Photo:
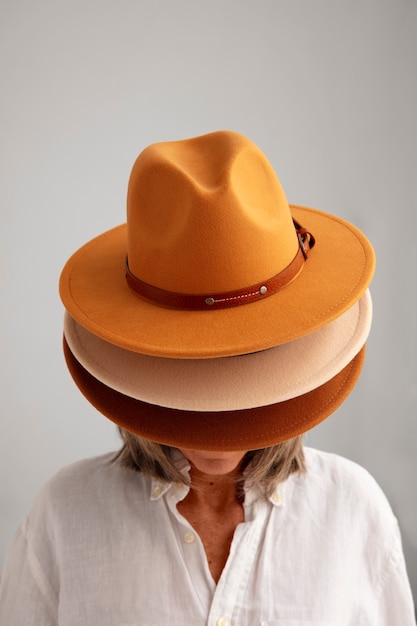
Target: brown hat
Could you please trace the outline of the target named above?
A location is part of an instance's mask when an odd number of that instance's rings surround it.
[[[90,403],[104,415],[123,428],[151,441],[182,448],[220,451],[249,450],[264,448],[303,434],[321,422],[335,411],[351,392],[357,380],[363,364],[365,353],[365,345],[346,367],[329,381],[311,392],[280,403],[249,409],[211,412],[203,411],[187,411],[152,405],[122,394],[107,386],[91,375],[75,358],[64,338],[64,353],[69,370],[77,386]]]

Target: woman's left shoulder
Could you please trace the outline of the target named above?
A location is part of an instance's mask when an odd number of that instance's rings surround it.
[[[355,515],[365,514],[369,519],[373,518],[381,520],[381,516],[388,520],[395,520],[391,507],[385,494],[376,480],[367,469],[355,462],[340,455],[306,447],[305,452],[307,471],[305,476],[306,486],[319,491],[323,503],[327,502],[328,506],[334,508],[339,504],[345,511],[348,507]]]

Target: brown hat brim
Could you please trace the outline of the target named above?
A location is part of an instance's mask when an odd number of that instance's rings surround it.
[[[365,345],[360,351],[340,372],[329,381],[314,390],[289,400],[270,405],[248,409],[213,412],[187,411],[157,406],[129,397],[110,388],[95,378],[76,360],[64,337],[64,352],[68,368],[77,386],[90,403],[105,416],[121,427],[146,439],[171,446],[193,449],[225,451],[258,449],[268,447],[305,433],[331,415],[343,402],[353,389],[363,365],[365,353]]]

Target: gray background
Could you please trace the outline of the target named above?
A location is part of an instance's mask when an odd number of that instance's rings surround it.
[[[72,2],[5,0],[1,3],[1,144],[1,422],[0,445],[1,497],[1,554],[44,481],[65,463],[118,447],[115,427],[87,405],[68,376],[61,355],[62,309],[57,292],[59,273],[68,256],[88,239],[124,221],[127,179],[137,154],[151,142],[184,138],[223,128],[240,131],[259,144],[274,166],[291,202],[316,207],[342,216],[363,229],[375,246],[378,262],[373,286],[374,321],[364,373],[354,393],[338,413],[308,435],[308,444],[348,456],[368,468],[384,489],[400,522],[408,567],[415,597],[417,592],[416,420],[417,416],[416,161],[416,98],[417,4],[414,0],[330,0],[184,1],[76,0]]]

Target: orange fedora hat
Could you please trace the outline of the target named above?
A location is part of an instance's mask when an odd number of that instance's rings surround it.
[[[72,318],[91,333],[116,346],[146,355],[184,359],[214,358],[255,352],[283,344],[307,335],[338,318],[360,299],[371,281],[375,264],[374,253],[368,240],[357,228],[340,218],[311,208],[289,205],[272,167],[263,153],[248,139],[234,132],[221,131],[192,139],[154,144],[145,149],[134,164],[129,183],[127,203],[127,222],[89,241],[69,259],[61,274],[60,291],[64,305]]]

